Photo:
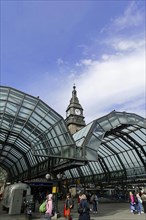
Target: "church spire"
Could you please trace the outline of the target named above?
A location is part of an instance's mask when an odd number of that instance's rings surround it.
[[[72,94],[72,97],[70,101],[70,104],[79,104],[80,105],[79,102],[77,95],[76,87],[74,83]],[[80,106],[79,106],[79,107],[80,107]]]
[[[74,83],[72,94],[72,98],[74,96],[76,96],[77,92],[76,91],[76,87]]]
[[[83,113],[83,109],[80,103],[79,102],[77,95],[76,87],[74,83],[72,94],[72,96],[70,100],[70,103],[67,108],[66,113],[66,123],[68,127],[72,134],[79,130],[86,125],[84,119]]]

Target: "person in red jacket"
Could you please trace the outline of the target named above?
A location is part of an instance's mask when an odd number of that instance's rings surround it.
[[[69,193],[66,195],[66,198],[64,206],[64,215],[65,219],[70,220],[71,220],[71,215],[70,217],[71,211],[71,210],[73,203],[72,205],[72,200]]]

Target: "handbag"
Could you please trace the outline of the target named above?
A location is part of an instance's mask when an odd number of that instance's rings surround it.
[[[40,205],[39,210],[40,213],[45,213],[46,211],[46,201],[45,201]]]

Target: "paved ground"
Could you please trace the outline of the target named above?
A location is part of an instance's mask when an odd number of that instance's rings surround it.
[[[93,214],[91,211],[91,220],[137,220],[135,219],[142,220],[146,220],[146,214],[143,214],[139,215],[130,213],[129,206],[129,204],[127,203],[100,203],[99,206],[99,213],[97,214]],[[26,219],[24,214],[18,215],[8,215],[4,210],[3,212],[0,206],[0,220],[26,220]],[[60,213],[61,213],[62,217],[58,218],[58,220],[64,220],[63,213],[63,207],[64,201],[59,201],[59,205],[58,205]],[[41,216],[37,210],[39,209],[37,208],[36,207],[36,211],[33,215],[33,219],[39,220],[43,220],[44,219],[43,216]],[[78,220],[78,214],[76,210],[77,210],[77,204],[75,204],[75,206],[73,210],[72,211],[72,216],[73,220]]]

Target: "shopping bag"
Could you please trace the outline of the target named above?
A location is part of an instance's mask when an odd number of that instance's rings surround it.
[[[39,210],[40,213],[45,213],[46,211],[46,201],[45,201],[40,205]]]

